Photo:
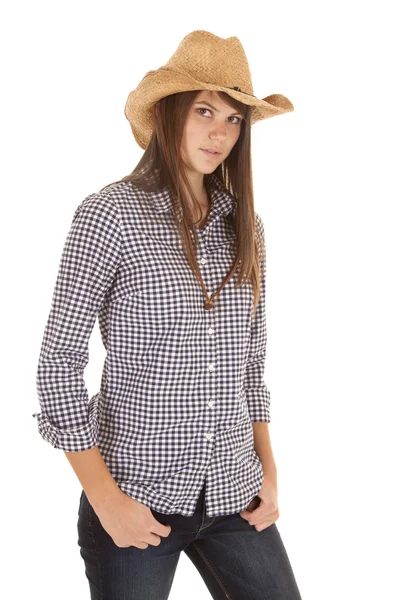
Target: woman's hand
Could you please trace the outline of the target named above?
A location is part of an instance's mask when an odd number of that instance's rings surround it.
[[[170,534],[171,530],[170,525],[165,525],[159,522],[153,515],[149,507],[119,490],[115,494],[107,506],[98,507],[94,510],[101,524],[105,530],[112,538],[115,544],[121,548],[132,546],[142,549],[146,549],[149,545],[158,546],[161,542],[161,538],[166,537]]]
[[[240,512],[240,516],[248,521],[250,525],[254,525],[256,530],[260,531],[266,528],[276,521],[279,517],[278,501],[277,494],[277,486],[276,477],[272,478],[264,477],[262,486],[258,493],[260,499],[260,503],[256,497],[251,501],[246,510]]]

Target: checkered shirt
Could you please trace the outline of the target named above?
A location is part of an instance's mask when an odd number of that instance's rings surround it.
[[[173,216],[173,205],[167,188],[148,193],[137,185],[125,180],[111,185],[101,192],[89,194],[76,208],[62,253],[38,363],[36,385],[41,412],[33,413],[41,436],[54,447],[66,451],[82,451],[97,446],[116,483],[122,491],[158,512],[192,515],[202,486],[206,482],[205,506],[207,516],[232,514],[245,509],[261,487],[263,479],[262,463],[254,448],[252,421],[270,422],[270,393],[264,381],[266,349],[265,274],[261,281],[261,297],[256,313],[252,316],[253,294],[250,281],[243,287],[235,288],[236,272],[216,298],[213,310],[205,310],[205,298],[200,283],[186,261]],[[235,258],[235,233],[229,217],[236,210],[236,201],[214,174],[210,177],[211,207],[207,223],[199,232],[198,266],[210,297],[229,272]],[[89,357],[88,342],[97,317],[106,354],[99,391],[89,399],[83,375]],[[265,242],[262,218],[256,213],[257,226]]]

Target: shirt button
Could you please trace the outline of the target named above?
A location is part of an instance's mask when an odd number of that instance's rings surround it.
[[[208,370],[210,370],[210,371],[214,369],[214,364],[212,363],[211,362],[208,366]]]
[[[205,436],[208,440],[211,439],[211,438],[213,434],[211,432],[207,432],[205,435]]]
[[[211,399],[208,403],[208,404],[211,408],[214,404],[214,401],[212,400]]]
[[[206,263],[206,259],[204,258],[203,258],[200,260],[201,264],[205,264]]]
[[[209,328],[208,331],[209,335],[212,335],[214,331],[212,328]]]

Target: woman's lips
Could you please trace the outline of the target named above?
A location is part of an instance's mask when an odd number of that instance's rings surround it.
[[[211,158],[217,158],[222,155],[220,154],[222,153],[214,153],[210,152],[207,150],[201,149],[205,155]]]

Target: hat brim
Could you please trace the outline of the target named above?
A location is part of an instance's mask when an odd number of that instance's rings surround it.
[[[251,125],[261,120],[293,111],[294,107],[291,101],[285,96],[281,94],[273,94],[261,99],[233,89],[196,80],[187,74],[168,67],[160,67],[159,69],[148,71],[138,85],[129,95],[125,105],[124,113],[130,124],[135,139],[141,148],[145,149],[149,142],[153,126],[152,113],[152,105],[162,98],[172,94],[188,91],[200,90],[221,91],[226,93],[235,99],[252,107],[251,116]]]

